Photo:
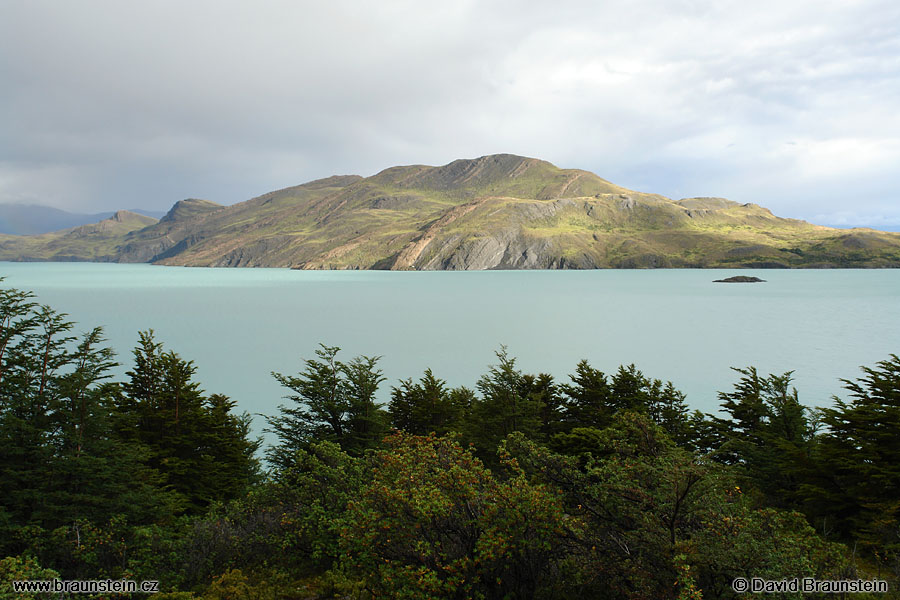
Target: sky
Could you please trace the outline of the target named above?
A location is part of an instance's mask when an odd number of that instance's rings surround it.
[[[83,213],[134,207],[162,211],[184,197],[203,198],[226,204],[333,174],[371,175],[393,165],[432,164],[502,152],[541,158],[564,168],[582,168],[628,188],[672,197],[715,196],[764,205],[778,215],[832,225],[900,229],[900,4],[894,0],[709,0],[502,0],[256,1],[252,2],[161,0],[151,2],[0,0],[0,203],[36,203]]]

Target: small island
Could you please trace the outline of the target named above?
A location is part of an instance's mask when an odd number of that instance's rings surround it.
[[[731,283],[747,283],[766,282],[758,277],[741,275],[739,276],[735,276],[724,279],[719,280],[715,280],[712,282]]]

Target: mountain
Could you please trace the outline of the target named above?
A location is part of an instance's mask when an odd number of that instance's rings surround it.
[[[55,232],[29,236],[0,235],[0,259],[20,261],[76,261],[119,262],[119,246],[123,238],[130,232],[144,229],[157,223],[157,219],[128,211],[122,210],[115,213],[110,217],[93,224],[83,225]]]
[[[93,223],[112,217],[114,213],[110,212],[90,214],[73,213],[47,206],[22,204],[0,204],[0,234],[27,235],[41,234]],[[165,213],[131,208],[131,212],[153,217],[158,219]]]
[[[229,207],[198,199],[181,200],[159,221],[121,231],[103,238],[63,231],[38,241],[39,236],[0,239],[0,260],[104,260],[198,266],[250,266],[313,269],[466,269],[692,267],[900,267],[900,234],[865,229],[839,230],[778,217],[757,204],[741,204],[721,198],[691,198],[675,201],[662,196],[628,190],[583,170],[561,169],[538,159],[502,154],[452,162],[438,167],[419,165],[392,167],[370,177],[336,176],[277,191]]]

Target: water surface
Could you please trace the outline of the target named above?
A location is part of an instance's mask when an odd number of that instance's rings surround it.
[[[729,389],[737,376],[729,367],[757,366],[763,373],[793,371],[801,400],[808,405],[830,406],[832,394],[843,394],[839,378],[857,378],[860,365],[870,365],[900,351],[900,270],[779,270],[765,271],[685,270],[505,271],[451,272],[296,271],[281,269],[218,269],[82,263],[0,263],[6,286],[35,291],[40,301],[69,314],[80,332],[100,324],[127,371],[139,330],[154,328],[159,341],[197,364],[197,377],[207,391],[228,394],[250,413],[273,414],[285,393],[269,372],[295,373],[321,343],[343,348],[340,356],[377,355],[387,379],[380,392],[383,401],[400,378],[419,377],[428,366],[452,385],[472,386],[495,360],[494,352],[504,343],[525,372],[549,372],[564,382],[582,357],[606,373],[633,362],[648,376],[670,381],[687,394],[690,406],[710,413],[718,408],[717,391]],[[758,275],[768,282],[756,284],[724,284],[711,282],[735,274]]]

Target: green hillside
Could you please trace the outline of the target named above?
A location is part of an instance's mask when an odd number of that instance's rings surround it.
[[[733,267],[900,267],[900,234],[863,229],[839,230],[775,216],[764,207],[716,198],[673,199],[625,189],[586,171],[561,169],[544,161],[505,154],[457,161],[438,167],[420,165],[391,167],[371,177],[336,176],[273,192],[229,207],[202,200],[180,200],[162,220],[93,236],[59,232],[42,236],[0,238],[0,258],[7,260],[104,260],[199,266],[250,266],[313,269],[409,269],[442,270],[557,268]]]
[[[18,261],[78,261],[115,262],[119,260],[119,252],[123,238],[133,231],[144,229],[157,223],[157,219],[128,211],[120,210],[111,217],[92,224],[84,225],[50,233],[28,236],[0,235],[0,259]]]

